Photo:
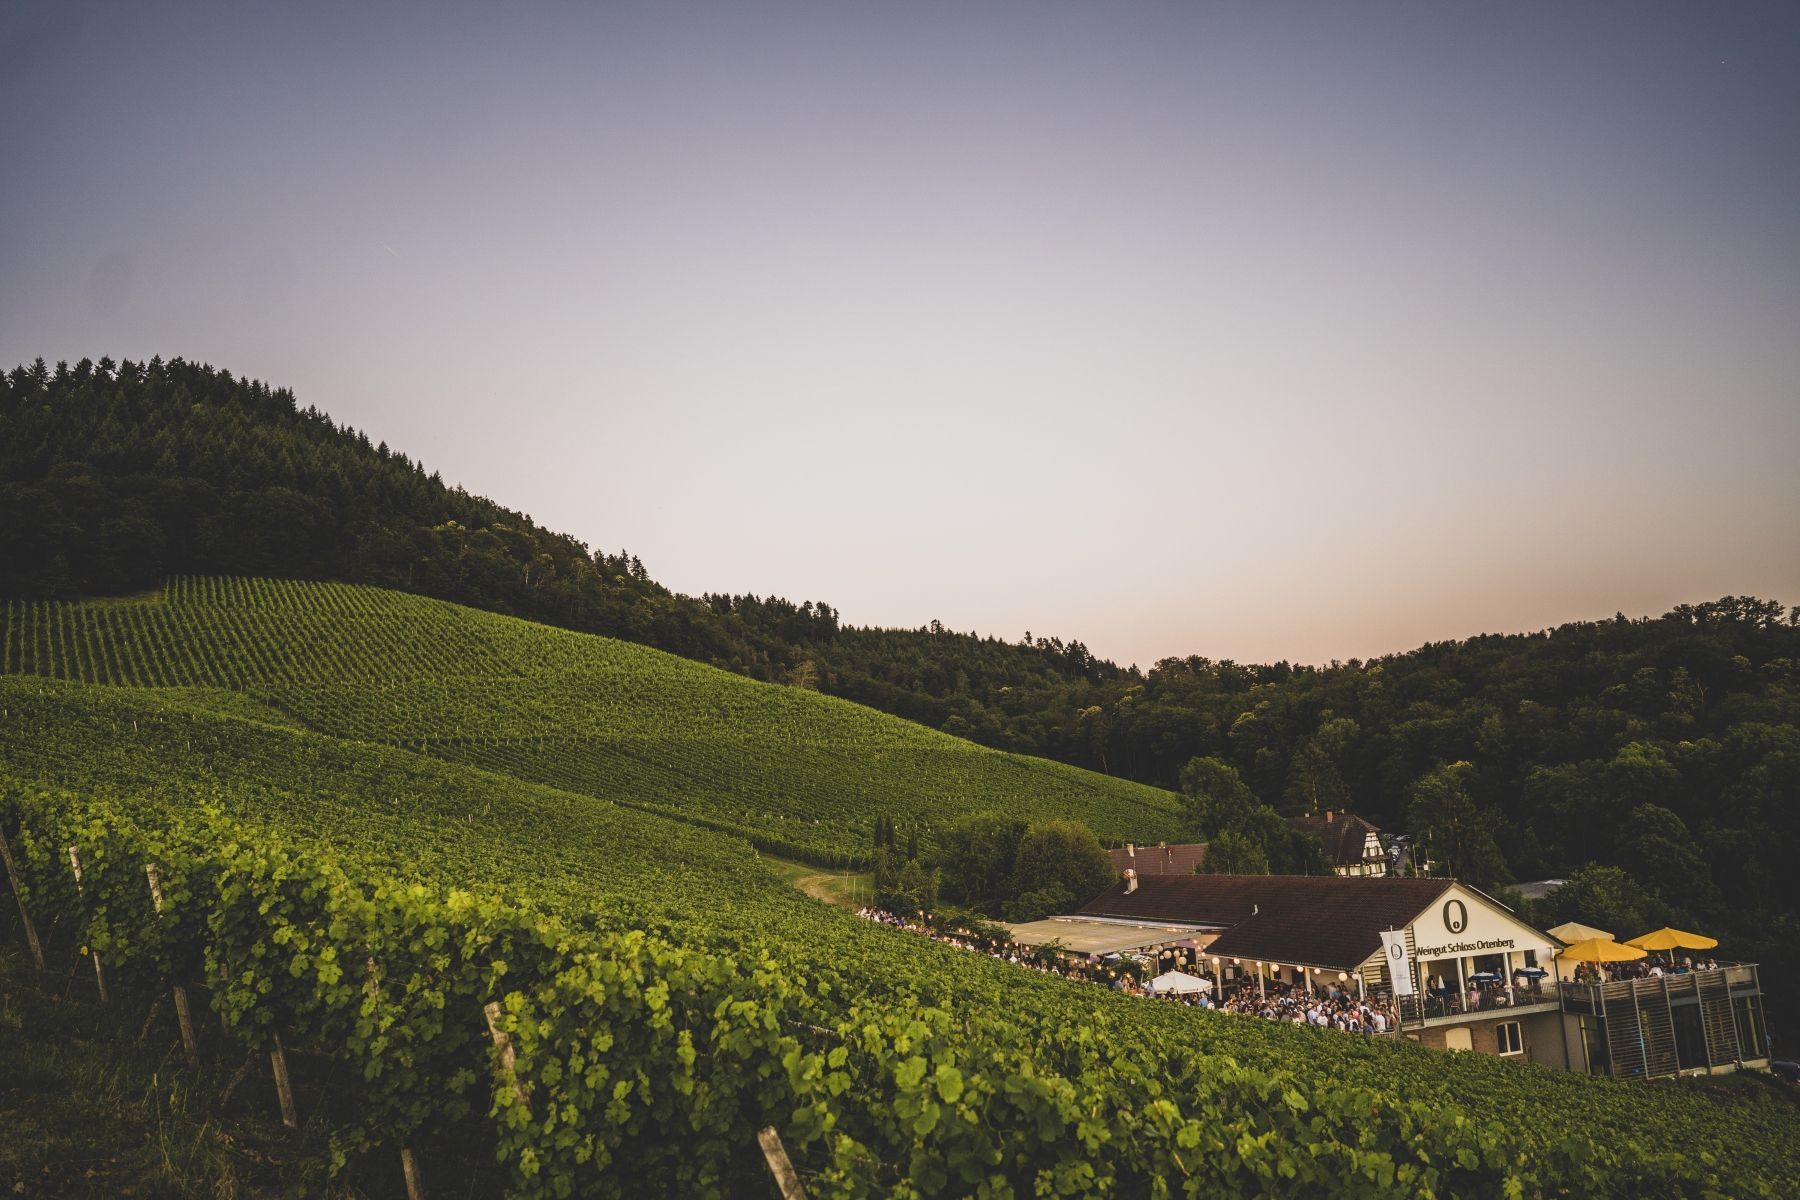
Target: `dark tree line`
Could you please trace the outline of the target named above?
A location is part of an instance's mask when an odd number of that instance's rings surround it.
[[[1256,803],[1286,813],[1346,808],[1417,836],[1417,846],[1481,885],[1585,872],[1563,904],[1697,923],[1728,938],[1728,951],[1769,961],[1788,988],[1800,922],[1788,873],[1800,852],[1800,611],[1745,596],[1681,607],[1659,617],[1576,623],[1533,634],[1479,636],[1374,659],[1316,667],[1169,657],[1145,672],[1095,658],[1081,642],[1027,635],[1015,641],[951,631],[934,622],[913,630],[847,627],[830,605],[735,595],[678,596],[656,583],[635,555],[599,551],[445,482],[417,462],[266,385],[186,361],[20,366],[0,380],[0,596],[115,594],[154,587],[169,575],[219,573],[338,579],[389,586],[658,647],[761,679],[818,689],[981,742],[1174,788],[1190,760],[1213,759],[1235,771]]]
[[[422,464],[298,402],[291,392],[183,360],[115,363],[107,358],[49,367],[39,360],[0,377],[0,597],[51,598],[119,594],[153,588],[175,574],[234,574],[333,579],[398,588],[563,626],[637,641],[765,680],[818,687],[937,726],[959,713],[958,688],[981,693],[1030,679],[1067,679],[1102,673],[1081,645],[1046,639],[1025,648],[930,627],[897,635],[924,653],[900,653],[885,630],[842,630],[831,605],[743,595],[679,596],[655,582],[636,555],[603,551],[537,526],[529,517],[447,484]]]

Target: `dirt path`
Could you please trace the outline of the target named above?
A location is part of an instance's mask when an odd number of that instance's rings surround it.
[[[787,883],[812,898],[828,904],[850,908],[856,907],[860,897],[866,897],[872,893],[873,879],[867,872],[848,874],[842,871],[822,870],[815,866],[764,854],[762,860],[775,869]]]
[[[829,903],[848,906],[848,901],[841,893],[843,878],[840,874],[820,873],[797,877],[792,881],[794,886],[810,897]]]

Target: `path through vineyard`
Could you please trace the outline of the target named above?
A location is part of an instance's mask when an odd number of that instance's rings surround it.
[[[840,907],[855,908],[870,901],[873,893],[873,877],[867,873],[849,873],[842,871],[821,871],[812,865],[765,855],[762,860],[772,867],[792,886],[811,898]]]

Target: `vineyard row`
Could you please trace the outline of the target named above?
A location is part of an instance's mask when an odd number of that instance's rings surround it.
[[[1704,1166],[1681,1157],[1569,1138],[1530,1149],[1505,1127],[1352,1085],[1317,1084],[1196,1054],[1150,1064],[1074,1019],[1043,1027],[993,1014],[860,1002],[855,984],[827,967],[801,967],[767,947],[697,935],[684,941],[555,913],[528,902],[363,878],[356,860],[294,851],[258,829],[205,812],[136,824],[109,801],[29,786],[0,790],[0,829],[9,841],[20,905],[70,946],[100,956],[116,987],[203,992],[238,1050],[289,1050],[327,1060],[362,1082],[324,1121],[339,1162],[376,1151],[484,1144],[507,1169],[515,1196],[741,1194],[765,1175],[757,1131],[778,1127],[814,1196],[1069,1195],[1107,1191],[1131,1195],[1687,1195],[1702,1190]],[[145,885],[147,864],[155,864],[156,896]]]

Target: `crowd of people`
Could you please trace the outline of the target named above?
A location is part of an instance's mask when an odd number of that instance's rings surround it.
[[[1720,969],[1719,964],[1710,957],[1697,960],[1688,955],[1676,956],[1653,955],[1639,960],[1593,964],[1584,962],[1575,964],[1574,982],[1586,986],[1643,978],[1659,978],[1665,975],[1681,975],[1699,971],[1712,971]]]
[[[1388,996],[1356,996],[1348,986],[1334,981],[1311,988],[1293,983],[1265,980],[1260,990],[1255,980],[1239,978],[1222,986],[1209,978],[1218,994],[1206,991],[1175,995],[1165,991],[1160,998],[1196,1007],[1371,1036],[1397,1030],[1400,1017]],[[925,917],[904,918],[878,908],[864,906],[856,911],[861,918],[927,937],[944,944],[987,955],[1019,967],[1101,985],[1132,996],[1159,997],[1148,981],[1140,981],[1135,965],[1016,944],[1001,937],[941,926]]]
[[[1334,982],[1308,988],[1297,984],[1266,982],[1260,991],[1253,982],[1239,984],[1215,1006],[1221,1011],[1240,1013],[1277,1021],[1315,1026],[1371,1036],[1398,1029],[1399,1017],[1388,996],[1357,996],[1347,986]]]
[[[1498,979],[1468,980],[1460,992],[1454,981],[1435,974],[1429,975],[1424,982],[1424,1015],[1433,1016],[1488,1011],[1537,1002],[1541,995],[1541,976],[1520,972],[1514,975],[1511,987],[1504,986]]]

